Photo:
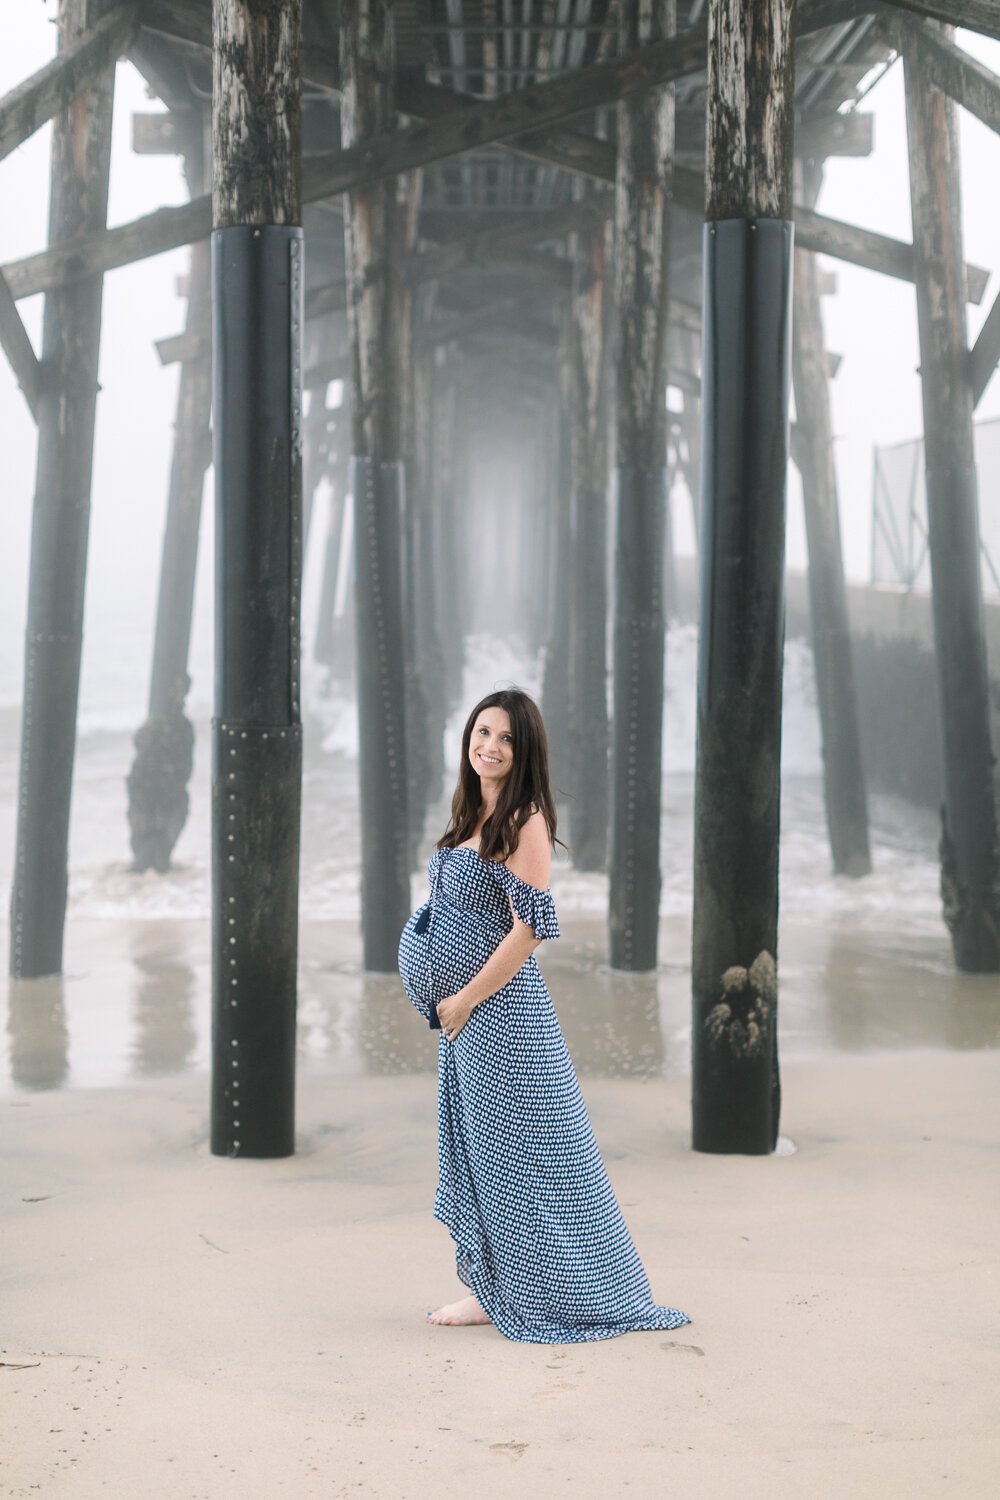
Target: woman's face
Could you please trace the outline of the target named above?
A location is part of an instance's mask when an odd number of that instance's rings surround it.
[[[489,788],[498,789],[513,765],[513,740],[508,712],[499,707],[490,707],[483,710],[478,716],[470,737],[469,754],[470,763],[481,779],[481,787],[484,792]]]

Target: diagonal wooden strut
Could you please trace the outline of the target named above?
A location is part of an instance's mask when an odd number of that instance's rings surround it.
[[[303,202],[315,202],[463,152],[533,136],[532,149],[540,155],[555,126],[568,116],[704,68],[705,46],[703,33],[690,33],[608,62],[564,74],[554,80],[483,102],[467,102],[427,121],[373,137],[363,145],[312,159],[303,166]],[[3,267],[14,296],[19,298],[205,238],[211,228],[211,202],[207,195],[181,206],[165,208],[121,226],[79,238]],[[804,247],[912,281],[912,246],[804,210],[796,211],[797,232]],[[799,33],[864,10],[864,0],[815,0],[802,6],[798,27]],[[587,158],[603,178],[607,166],[598,162],[599,143],[573,131],[559,130],[553,150],[567,166],[569,157]],[[699,174],[678,167],[674,190],[677,201],[699,213],[703,210]],[[979,301],[987,273],[968,267],[969,297]],[[418,104],[415,86],[407,107]]]
[[[969,352],[970,375],[972,388],[973,406],[977,406],[1000,361],[1000,294],[998,294],[981,328],[975,344]]]
[[[128,50],[137,33],[137,10],[135,0],[126,0],[50,61],[0,99],[0,161],[8,155],[103,75],[109,64]]]
[[[0,344],[6,355],[31,412],[36,421],[41,381],[41,365],[35,354],[31,341],[18,312],[6,279],[0,271]]]

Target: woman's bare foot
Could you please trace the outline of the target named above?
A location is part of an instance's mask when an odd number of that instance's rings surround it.
[[[464,1298],[452,1303],[444,1305],[433,1312],[427,1312],[427,1320],[435,1324],[454,1325],[472,1325],[487,1324],[492,1321],[482,1308],[475,1296],[470,1294]]]

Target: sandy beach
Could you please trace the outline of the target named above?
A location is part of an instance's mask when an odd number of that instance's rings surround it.
[[[683,972],[660,974],[669,995],[635,1002],[662,1040],[659,1056],[634,1035],[630,1069],[617,1069],[595,1039],[606,995],[627,993],[568,944],[546,964],[559,1011],[589,993],[587,1014],[565,1015],[596,1135],[657,1299],[686,1309],[694,1321],[674,1334],[640,1333],[586,1346],[513,1345],[491,1328],[429,1327],[422,1312],[459,1293],[449,1236],[430,1214],[436,1171],[434,1048],[389,980],[349,993],[396,1062],[370,1050],[352,1072],[337,1051],[300,1069],[297,1155],[275,1162],[216,1159],[208,1150],[208,1081],[190,1014],[187,1064],[157,1077],[146,1055],[130,1078],[103,1087],[13,1084],[2,1098],[4,1298],[0,1473],[4,1495],[74,1500],[118,1494],[162,1500],[262,1500],[276,1495],[414,1500],[470,1491],[485,1500],[560,1494],[861,1500],[993,1497],[1000,1471],[1000,1363],[997,1160],[1000,1122],[995,982],[961,979],[940,961],[907,987],[883,955],[884,1005],[871,1035],[842,1024],[821,1031],[788,1001],[782,1129],[795,1151],[761,1160],[692,1153],[683,1047],[670,1066],[670,1017],[687,983]],[[856,952],[860,992],[840,965],[845,1016],[859,1011],[880,978],[876,953]],[[99,972],[87,969],[79,932],[66,1013],[78,1031],[84,1014],[75,982],[100,1000]],[[173,978],[137,970],[162,995],[202,991],[164,936]],[[966,1030],[947,1028],[943,998],[964,992]],[[8,1032],[28,1007],[28,990],[11,988]],[[789,994],[806,974],[789,938]],[[21,1059],[43,1057],[44,1025],[29,1048],[20,1029]],[[900,1035],[907,991],[921,1023]],[[323,966],[312,940],[304,957]]]

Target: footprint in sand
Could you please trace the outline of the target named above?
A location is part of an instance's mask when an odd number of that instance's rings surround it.
[[[542,1390],[537,1391],[533,1394],[535,1399],[551,1398],[561,1392],[577,1389],[575,1383],[564,1379],[549,1379]],[[545,1365],[545,1369],[564,1376],[567,1372],[567,1368],[563,1357],[556,1356],[556,1361]]]
[[[512,1441],[504,1443],[494,1443],[489,1445],[490,1451],[501,1453],[515,1460],[520,1458],[529,1445],[528,1443],[520,1443]]]
[[[686,1351],[694,1354],[698,1356],[704,1356],[704,1350],[698,1346],[686,1343],[674,1341],[665,1341],[660,1343],[660,1348],[666,1351]]]

